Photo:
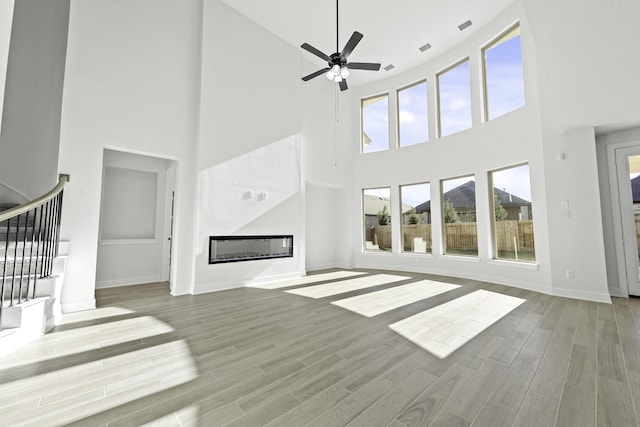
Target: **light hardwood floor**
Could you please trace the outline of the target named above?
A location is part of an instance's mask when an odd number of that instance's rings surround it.
[[[161,426],[393,426],[636,426],[640,409],[640,299],[614,299],[612,305],[565,299],[483,282],[401,272],[361,271],[342,278],[340,271],[258,288],[244,288],[196,296],[170,297],[167,284],[158,283],[97,291],[98,310],[66,315],[57,330],[0,359],[0,425]],[[441,307],[480,290],[525,300],[454,352],[442,360],[389,327],[435,307]],[[425,280],[439,281],[441,289],[414,298],[391,291],[378,293],[385,302],[376,301],[375,293]],[[331,303],[362,295],[369,295],[341,303],[345,308],[356,302],[358,311],[374,310],[370,318]],[[352,285],[346,293],[332,293],[341,282]],[[475,320],[467,307],[464,321]],[[368,276],[377,285],[364,288]],[[423,314],[415,318],[433,320],[434,316]],[[390,275],[393,282],[380,279],[380,274]],[[317,285],[317,292],[304,290]]]

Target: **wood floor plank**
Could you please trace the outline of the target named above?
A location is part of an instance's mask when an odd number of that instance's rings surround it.
[[[561,394],[567,369],[571,354],[571,350],[576,328],[563,325],[559,325],[553,335],[530,386],[531,390],[535,391],[541,394],[557,398],[559,399]]]
[[[384,378],[378,378],[347,397],[319,416],[309,423],[306,427],[339,427],[344,426],[361,414],[365,410],[390,391],[396,384],[389,381]]]
[[[554,397],[542,395],[530,390],[525,397],[514,422],[513,427],[543,427],[554,426],[556,417],[559,399]]]
[[[598,377],[597,386],[597,425],[604,427],[630,426],[638,424],[635,414],[628,384],[619,382],[613,379],[604,377]]]
[[[449,399],[455,399],[462,388],[473,375],[475,371],[461,365],[456,364],[427,389],[397,417],[397,420],[408,426],[427,425],[437,417]]]
[[[64,315],[62,324],[51,333],[0,359],[0,395],[11,399],[0,399],[0,425],[49,425],[53,422],[73,426],[164,425],[288,425],[322,427],[353,425],[404,427],[415,425],[448,426],[636,426],[640,402],[640,301],[614,298],[611,305],[561,298],[496,284],[424,274],[373,270],[345,271],[335,269],[301,284],[270,289],[242,288],[201,295],[171,296],[165,283],[96,291],[98,310]],[[449,326],[443,324],[435,341],[449,346],[464,334],[478,333],[442,360],[390,329],[390,325],[439,307],[449,313]],[[474,331],[480,301],[455,309],[461,300],[496,294],[525,301]],[[330,303],[347,297],[379,308],[390,304],[374,300],[377,295],[393,295],[402,305],[368,318]],[[457,289],[430,297],[401,294],[422,285],[404,286],[426,281],[457,285]],[[312,288],[341,290],[339,283],[355,283],[359,289],[315,299],[292,294],[286,290]],[[403,281],[369,286],[368,277],[402,276]]]
[[[322,391],[311,398],[293,408],[287,412],[267,424],[268,427],[296,427],[305,424],[307,420],[315,418],[351,394],[351,393],[341,386],[336,384]]]
[[[596,354],[595,349],[579,345],[574,345],[572,351],[568,371],[559,406],[557,420],[556,424],[560,426],[567,425],[594,425],[596,421],[596,410],[593,405],[596,399]]]
[[[357,417],[347,425],[351,427],[360,426],[386,426],[394,420],[397,414],[401,412],[423,392],[430,385],[433,380],[433,375],[418,370],[415,375],[395,387]]]
[[[267,424],[278,417],[294,408],[300,404],[300,401],[290,394],[287,393],[275,400],[269,405],[265,405],[248,414],[237,419],[226,425],[228,427],[253,427]]]

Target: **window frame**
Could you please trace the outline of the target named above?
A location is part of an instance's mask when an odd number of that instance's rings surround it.
[[[372,154],[370,153],[389,151],[391,148],[391,139],[389,119],[390,107],[390,94],[387,90],[387,92],[382,92],[377,94],[364,97],[360,99],[360,139],[359,143],[360,149],[360,154]],[[386,96],[387,102],[387,149],[370,152],[364,152],[364,137],[365,133],[364,126],[364,102],[378,98],[385,98]]]
[[[361,250],[363,254],[386,254],[391,255],[393,252],[393,219],[394,215],[392,214],[393,210],[392,195],[391,186],[381,186],[379,187],[363,187],[361,190],[361,229],[362,233],[361,238]],[[389,192],[389,201],[388,205],[390,219],[389,223],[391,234],[391,247],[389,251],[381,250],[366,250],[366,234],[367,230],[365,202],[365,191],[370,190],[380,190],[386,188]]]
[[[454,180],[465,178],[472,178],[476,185],[478,183],[475,172],[470,174],[466,174],[445,178],[439,180],[440,219],[441,241],[440,254],[444,257],[458,257],[464,259],[479,259],[480,253],[480,244],[478,231],[477,212],[477,187],[476,187],[474,196],[476,200],[475,206],[476,226],[476,238],[477,246],[475,255],[471,255],[447,253],[447,238],[445,217],[444,210],[444,182]]]
[[[430,141],[429,136],[429,106],[428,95],[429,91],[427,78],[422,79],[414,82],[400,87],[396,89],[396,129],[396,148],[403,148],[408,147],[414,145],[418,145],[423,144]],[[426,139],[417,143],[404,146],[402,146],[401,141],[400,107],[400,92],[407,89],[417,86],[424,83],[427,94],[425,100],[427,109],[426,112],[426,119],[427,123],[426,134]]]
[[[517,28],[518,28],[518,35],[521,36],[520,28],[521,29],[520,21],[518,20],[494,37],[487,43],[481,47],[480,51],[481,61],[481,69],[482,73],[481,77],[482,83],[482,122],[488,122],[525,106],[526,104],[526,99],[522,106],[508,112],[493,118],[490,118],[489,113],[489,95],[487,77],[487,67],[486,52],[491,49],[503,43],[502,39]],[[523,99],[525,95],[524,62],[524,56],[522,53],[522,43],[520,43],[521,56],[522,60],[521,64],[523,85]]]
[[[401,232],[404,225],[403,210],[403,203],[402,188],[405,187],[420,185],[428,185],[429,199],[428,201],[431,201],[431,181],[422,181],[418,182],[406,184],[400,184],[398,187],[399,193],[400,219],[400,224]],[[405,234],[401,233],[400,240],[400,253],[403,254],[415,255],[424,256],[433,256],[433,217],[431,213],[431,221],[429,224],[431,228],[431,239],[430,244],[428,247],[427,252],[423,253],[412,251],[405,251],[404,248],[404,235]],[[433,211],[433,202],[431,205],[431,212]]]
[[[531,192],[531,171],[530,162],[525,161],[494,169],[487,171],[487,181],[489,189],[488,195],[489,197],[489,211],[491,238],[491,262],[498,262],[521,264],[527,266],[536,266],[538,261],[535,245],[535,224],[532,224],[534,235],[534,261],[529,261],[516,259],[500,258],[498,254],[496,228],[495,211],[494,188],[495,188],[493,175],[494,173],[525,166],[525,165],[529,167],[529,189]],[[531,210],[533,210],[534,201],[530,200],[531,206]],[[530,196],[533,200],[533,195]],[[532,216],[532,221],[533,223],[533,214]]]
[[[438,139],[473,128],[473,109],[472,90],[471,85],[472,81],[470,55],[463,58],[445,68],[435,74],[436,118],[436,130]],[[442,136],[442,122],[440,77],[448,72],[465,63],[465,62],[469,62],[469,87],[470,109],[471,124],[469,128],[446,135]]]

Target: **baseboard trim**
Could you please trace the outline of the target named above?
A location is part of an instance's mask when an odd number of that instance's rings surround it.
[[[96,289],[100,289],[117,287],[135,285],[149,283],[160,282],[162,281],[160,275],[155,275],[151,276],[146,276],[129,278],[112,280],[106,281],[96,281]]]
[[[220,282],[216,283],[198,284],[195,286],[193,294],[200,294],[220,291],[245,287],[250,285],[263,284],[285,280],[289,280],[304,277],[307,273],[304,271],[277,275],[265,276],[258,278],[233,281]]]
[[[587,291],[582,291],[573,289],[561,288],[553,287],[552,291],[552,295],[557,296],[590,301],[611,304],[611,299],[609,294],[600,293]]]
[[[63,303],[61,305],[63,313],[68,313],[82,311],[92,310],[96,308],[96,299],[89,299],[91,300]]]

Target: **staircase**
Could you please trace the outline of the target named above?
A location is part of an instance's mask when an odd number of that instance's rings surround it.
[[[58,235],[62,194],[61,190],[53,196],[42,201],[38,198],[36,207],[0,221],[0,322],[0,356],[8,353],[49,331],[58,323],[62,314],[60,301],[68,250],[68,242],[59,242]],[[15,205],[0,204],[0,218],[16,210]]]

